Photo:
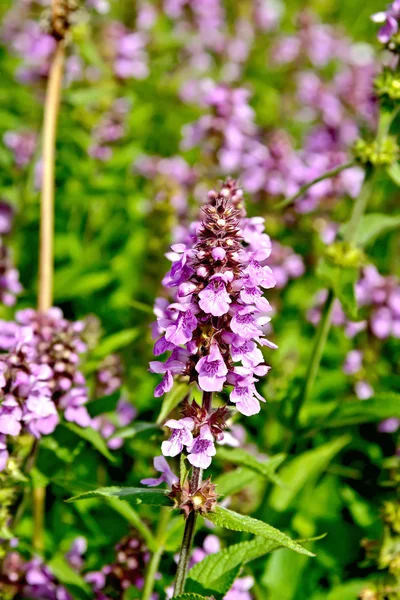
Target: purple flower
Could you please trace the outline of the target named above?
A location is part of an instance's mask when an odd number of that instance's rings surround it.
[[[169,325],[166,326],[165,333],[165,340],[175,346],[182,345],[191,340],[193,333],[197,326],[197,320],[192,311],[192,307],[189,305],[183,305],[177,303],[170,305],[169,310],[172,314],[173,322]]]
[[[390,42],[391,38],[397,33],[399,29],[400,11],[400,4],[399,0],[394,0],[394,2],[387,8],[386,12],[379,12],[372,15],[371,19],[376,23],[383,23],[383,25],[380,29],[378,33],[378,39],[382,44],[386,44]]]
[[[265,400],[257,391],[254,384],[255,379],[249,375],[249,376],[238,379],[230,395],[231,402],[235,403],[238,410],[246,416],[251,416],[258,413],[260,410],[260,401],[266,402]]]
[[[222,390],[228,371],[218,346],[215,344],[210,347],[210,353],[199,360],[196,366],[196,370],[199,375],[199,384],[202,390],[211,392],[214,391],[218,392]]]
[[[29,132],[19,132],[9,131],[4,134],[3,139],[5,145],[13,152],[15,164],[18,168],[22,168],[28,165],[31,160],[36,148],[36,134]]]
[[[365,381],[358,381],[355,386],[355,390],[357,397],[361,400],[366,400],[374,396],[374,391],[373,389],[369,383]]]
[[[392,417],[384,420],[378,426],[378,430],[383,433],[395,433],[400,427],[400,419]]]
[[[217,453],[214,444],[214,437],[210,429],[207,425],[203,425],[200,429],[200,433],[198,437],[196,437],[188,447],[188,460],[192,466],[204,469],[208,468],[211,463],[212,457]]]
[[[215,316],[221,316],[227,313],[229,309],[229,306],[232,301],[227,291],[224,282],[219,279],[215,279],[205,288],[199,293],[199,307],[206,313]]]
[[[164,456],[158,456],[154,458],[153,463],[155,470],[161,473],[161,475],[158,479],[152,478],[148,478],[141,480],[141,483],[152,487],[157,486],[164,482],[167,483],[168,488],[171,488],[173,484],[178,483],[179,479],[172,471],[169,466]]]
[[[182,452],[184,446],[189,446],[193,440],[192,431],[194,427],[194,421],[190,418],[183,418],[179,420],[171,419],[166,422],[165,426],[169,427],[172,431],[171,437],[166,441],[163,442],[161,448],[163,455],[172,457],[176,456]]]

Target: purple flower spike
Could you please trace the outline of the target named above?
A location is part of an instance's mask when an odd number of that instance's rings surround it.
[[[191,382],[196,382],[201,391],[210,394],[223,391],[225,386],[234,386],[229,399],[243,415],[255,415],[260,409],[260,401],[265,401],[256,390],[257,377],[265,376],[268,371],[260,346],[277,347],[264,336],[271,317],[265,315],[272,310],[263,290],[275,286],[275,277],[267,262],[271,252],[271,241],[264,231],[264,218],[246,218],[243,203],[243,193],[233,180],[227,180],[219,192],[209,191],[208,202],[203,208],[202,221],[192,225],[183,243],[173,245],[171,253],[167,255],[173,264],[163,283],[171,303],[164,299],[158,299],[155,308],[157,326],[152,330],[160,335],[153,350],[155,355],[172,352],[165,362],[152,361],[149,368],[152,372],[165,374],[162,382],[155,388],[155,397],[171,389],[174,375],[185,377]],[[213,442],[221,439],[229,412],[226,406],[213,411],[211,406],[196,407],[196,402],[186,406],[183,415],[194,419],[188,428],[185,419],[169,421],[165,424],[173,430],[170,440],[163,442],[162,451],[165,456],[175,456],[187,448],[190,463],[196,467],[208,467],[215,452]],[[298,276],[303,267],[295,263],[287,266],[289,276]],[[217,94],[215,102],[222,101]],[[224,87],[220,91],[223,97]]]

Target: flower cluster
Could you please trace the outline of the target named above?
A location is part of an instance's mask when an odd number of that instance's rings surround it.
[[[131,424],[136,416],[136,409],[127,401],[121,398],[118,402],[115,413],[115,415],[102,414],[93,418],[91,422],[91,426],[100,432],[103,438],[107,441],[107,445],[110,449],[115,450],[123,446],[123,439],[119,437],[113,437],[117,427],[125,427]]]
[[[114,73],[117,78],[124,80],[133,78],[141,80],[147,78],[149,74],[146,49],[147,41],[147,34],[141,31],[134,32],[129,30],[120,22],[114,21],[104,29],[104,41],[111,59]]]
[[[119,389],[122,385],[123,368],[120,356],[116,354],[110,354],[101,362],[95,374],[96,382],[95,394],[97,398],[110,395]]]
[[[5,323],[4,332],[1,339],[2,349],[8,351],[0,356],[0,437],[1,467],[5,468],[8,458],[7,441],[6,436],[17,437],[23,430],[38,438],[53,432],[59,421],[58,410],[63,412],[65,419],[85,427],[90,424],[90,418],[85,405],[87,401],[87,392],[84,378],[79,369],[79,354],[86,349],[79,336],[83,326],[81,322],[71,323],[65,319],[59,309],[53,308],[43,315],[30,308],[16,314],[17,323]]]
[[[18,70],[16,75],[18,80],[24,83],[30,84],[39,82],[47,77],[50,69],[51,59],[56,47],[56,40],[42,29],[38,21],[32,18],[30,3],[18,0],[13,4],[13,8],[6,15],[1,32],[2,41],[21,59],[21,65]]]
[[[365,317],[363,320],[355,322],[348,320],[338,300],[335,301],[332,321],[334,325],[344,327],[347,336],[351,338],[360,332],[366,330],[368,334],[380,340],[384,340],[392,336],[396,338],[400,338],[400,285],[396,277],[390,276],[382,276],[373,264],[362,268],[362,275],[355,288],[356,299],[361,315]],[[308,316],[310,321],[315,324],[319,323],[320,313],[320,307],[326,299],[326,290],[317,296],[317,306],[310,310]]]
[[[395,276],[384,276],[380,274],[374,265],[368,265],[362,269],[361,277],[355,287],[355,294],[362,321],[352,321],[348,319],[338,299],[334,303],[332,318],[333,325],[344,328],[346,336],[350,338],[357,338],[362,331],[367,336],[369,340],[374,339],[382,342],[391,337],[400,338],[400,284]],[[353,376],[355,383],[355,391],[358,398],[367,399],[373,395],[373,387],[368,379],[369,371],[365,364],[365,354],[357,348],[349,352],[342,368],[346,374]],[[324,290],[317,295],[317,303],[308,313],[309,320],[316,325],[320,319],[322,305],[325,301],[327,292]]]
[[[72,600],[72,596],[68,592],[56,579],[49,568],[46,566],[41,558],[34,558],[29,561],[25,561],[22,556],[15,550],[8,553],[3,562],[0,569],[0,593],[2,598],[24,598],[34,600]]]
[[[99,571],[87,572],[84,576],[85,580],[91,585],[94,600],[110,600],[113,598],[122,596],[127,588],[142,589],[144,581],[144,573],[145,567],[149,559],[149,554],[143,541],[133,532],[121,540],[115,547],[115,560],[112,564],[106,565]]]
[[[9,234],[12,228],[13,214],[13,209],[7,202],[0,202],[0,303],[12,307],[15,303],[15,297],[23,290],[19,280],[19,274],[12,261],[10,249],[3,243],[3,236]],[[0,334],[0,336],[8,332],[3,330]]]
[[[271,259],[270,266],[276,281],[276,287],[281,289],[285,287],[290,279],[295,279],[301,277],[305,271],[304,263],[301,255],[294,252],[292,248],[282,245],[273,240],[272,244]]]
[[[209,114],[205,114],[196,122],[184,127],[183,134],[182,149],[192,148],[201,144],[203,150],[209,153],[211,157],[217,158],[222,173],[237,172],[241,166],[250,141],[255,135],[257,130],[254,121],[254,110],[249,106],[250,92],[243,88],[234,88],[225,84],[213,84],[207,81],[201,97],[200,95],[202,105],[210,110]],[[187,84],[184,95],[188,100],[193,93],[197,99],[197,86],[191,89]]]
[[[92,133],[92,143],[88,151],[89,155],[101,161],[106,161],[110,159],[112,155],[112,145],[119,141],[125,135],[126,127],[125,123],[127,115],[130,109],[130,104],[128,100],[124,98],[120,98],[115,100],[110,109],[104,116],[98,125],[94,129]]]
[[[371,17],[374,22],[382,25],[377,36],[379,41],[383,44],[387,45],[390,50],[396,50],[399,43],[396,36],[397,36],[399,30],[400,14],[400,4],[399,0],[395,0],[387,7],[386,11],[376,13]]]
[[[133,167],[135,171],[155,183],[156,190],[155,201],[160,202],[168,200],[178,215],[186,215],[188,201],[188,197],[190,190],[197,178],[195,170],[180,156],[176,156],[165,158],[154,156],[149,156],[141,155],[135,162]]]
[[[364,353],[360,350],[351,350],[347,355],[343,367],[343,371],[348,375],[353,376],[355,381],[354,388],[356,395],[360,400],[365,400],[373,396],[374,391],[371,385],[367,380],[367,374],[364,364],[363,366]]]
[[[30,162],[36,149],[37,137],[35,133],[28,131],[23,132],[9,131],[4,134],[3,139],[5,145],[12,151],[15,164],[20,169],[27,166]]]
[[[157,356],[168,351],[172,354],[165,362],[154,361],[150,363],[151,372],[164,374],[162,382],[156,387],[155,395],[159,396],[171,389],[174,375],[187,375],[190,381],[196,381],[200,389],[211,397],[212,392],[221,392],[225,386],[233,386],[229,399],[243,415],[253,415],[260,411],[260,400],[264,400],[255,387],[258,377],[265,375],[269,369],[258,346],[277,347],[265,338],[263,328],[271,320],[267,313],[272,309],[263,295],[263,289],[275,286],[275,279],[271,270],[265,263],[270,253],[271,243],[264,231],[263,218],[245,219],[242,203],[242,192],[232,180],[228,180],[218,193],[210,191],[208,204],[203,207],[203,220],[198,226],[191,246],[175,243],[171,257],[173,264],[163,282],[168,291],[174,290],[174,302],[158,302],[156,311],[159,331],[162,335],[155,344],[154,352]],[[193,403],[184,407],[183,418],[165,423],[172,431],[171,439],[163,443],[162,450],[165,456],[176,456],[186,447],[189,461],[193,466],[207,468],[215,452],[214,439],[220,439],[229,411],[224,407],[212,411]]]

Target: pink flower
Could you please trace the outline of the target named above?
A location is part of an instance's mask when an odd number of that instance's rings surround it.
[[[217,344],[212,344],[210,348],[209,354],[201,358],[196,365],[196,370],[199,375],[199,385],[202,390],[210,392],[215,391],[222,391],[228,370],[222,356],[219,348]]]
[[[209,467],[211,463],[212,457],[217,453],[214,444],[214,438],[208,425],[203,425],[200,429],[200,435],[194,439],[192,443],[188,448],[188,461],[195,467],[205,469]]]
[[[173,430],[169,440],[162,442],[161,448],[163,455],[173,457],[182,452],[184,446],[189,446],[193,440],[192,431],[194,427],[194,423],[193,419],[188,417],[178,420],[172,419],[167,421],[164,425]]]

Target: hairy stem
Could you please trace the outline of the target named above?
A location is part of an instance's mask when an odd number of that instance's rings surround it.
[[[181,594],[184,592],[185,585],[189,563],[197,516],[196,512],[191,511],[185,523],[184,535],[183,536],[176,576],[174,591],[174,596]]]
[[[185,523],[185,527],[182,542],[177,570],[176,575],[174,593],[175,596],[183,593],[184,591],[194,534],[197,516],[197,512],[191,511]],[[201,468],[194,467],[192,473],[190,484],[190,493],[194,494],[201,485],[202,477],[203,472]],[[213,392],[203,392],[202,405],[210,414],[212,403]]]
[[[328,171],[311,181],[301,187],[297,193],[287,198],[281,202],[277,204],[275,208],[279,209],[288,206],[292,204],[306,192],[312,187],[316,184],[326,179],[331,178],[337,175],[343,171],[356,165],[355,160],[351,160]]]
[[[146,572],[144,585],[143,589],[142,600],[150,600],[154,589],[155,578],[164,549],[165,543],[166,531],[170,516],[170,510],[162,507],[156,533],[156,548],[148,564]]]
[[[329,290],[322,312],[321,318],[316,332],[310,360],[302,389],[296,400],[290,422],[290,429],[292,433],[292,439],[297,427],[298,418],[301,410],[306,401],[310,398],[319,368],[331,325],[332,312],[335,295],[333,291]],[[373,169],[367,169],[365,175],[364,183],[357,199],[354,204],[351,216],[346,228],[344,238],[347,242],[352,243],[355,239],[360,221],[366,209],[369,197],[370,197],[373,183]]]

